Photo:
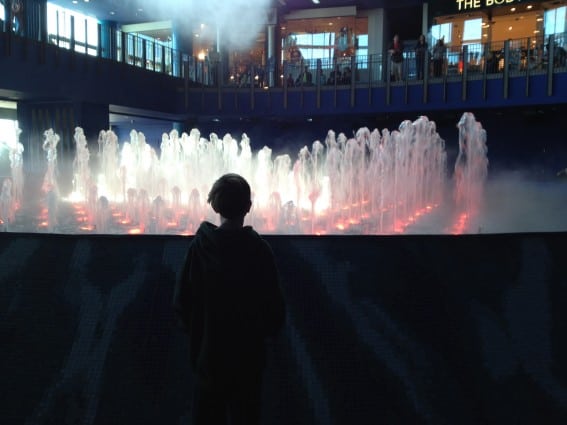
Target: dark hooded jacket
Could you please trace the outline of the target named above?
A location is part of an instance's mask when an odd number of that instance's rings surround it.
[[[205,383],[227,385],[263,368],[265,360],[265,338],[275,334],[281,328],[284,318],[284,303],[273,254],[268,244],[249,226],[238,229],[225,229],[204,221],[199,228],[189,248],[185,264],[175,289],[174,308],[189,338],[191,365],[198,378]]]

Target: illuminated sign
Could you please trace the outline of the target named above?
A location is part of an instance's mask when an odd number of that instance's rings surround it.
[[[521,0],[455,0],[459,12],[460,11],[465,11],[491,7],[498,6],[509,5],[515,3],[517,3]]]

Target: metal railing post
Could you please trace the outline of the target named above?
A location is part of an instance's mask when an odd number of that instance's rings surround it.
[[[316,80],[316,108],[320,110],[321,104],[321,86],[322,64],[321,59],[317,59]]]
[[[121,37],[121,45],[122,43],[121,50],[121,61],[122,63],[126,63],[126,59],[127,41],[127,35],[126,33],[121,31],[120,33]]]
[[[423,102],[424,104],[428,103],[428,99],[429,79],[429,73],[430,63],[428,53],[427,55],[427,51],[424,59],[423,80]]]
[[[146,64],[147,59],[146,50],[147,46],[146,43],[146,39],[142,39],[141,66],[143,69],[147,69],[147,62]]]
[[[73,52],[75,52],[75,21],[74,16],[71,16],[70,19],[70,50]]]
[[[548,41],[548,52],[547,75],[547,95],[552,97],[553,91],[553,71],[554,67],[555,45],[555,39],[554,35],[550,35]]]
[[[468,46],[464,44],[462,51],[462,61],[463,65],[462,76],[462,95],[461,97],[464,102],[467,98],[467,91],[468,69]]]
[[[387,57],[386,62],[386,104],[390,106],[391,100],[391,61],[389,57]]]
[[[353,56],[351,56],[351,60],[350,91],[350,104],[354,109],[355,103],[356,87],[356,83],[355,79],[356,75],[355,71],[356,67],[356,58],[353,54]]]
[[[490,45],[489,43],[485,43],[484,52],[483,71],[482,90],[482,95],[483,99],[486,99],[487,93],[487,76],[488,60],[489,56],[486,56],[491,54],[490,50]]]
[[[367,61],[368,67],[367,65],[368,73],[368,102],[370,106],[372,103],[372,88],[373,72],[372,63],[373,63],[371,54],[367,57]]]
[[[224,74],[223,67],[223,63],[221,60],[217,59],[216,61],[215,74],[217,89],[217,96],[218,110],[222,112],[223,106],[223,101],[222,96],[223,94],[222,89],[223,83],[222,78]]]
[[[527,97],[529,96],[530,80],[531,54],[532,52],[531,49],[531,40],[528,36],[527,42],[526,61],[526,70],[525,91],[525,96]]]
[[[255,72],[254,65],[251,65],[250,70],[250,106],[251,110],[254,110],[255,108]]]
[[[504,43],[504,59],[503,82],[503,95],[504,99],[507,99],[509,95],[509,69],[510,63],[509,65],[510,55],[510,40],[506,40]]]

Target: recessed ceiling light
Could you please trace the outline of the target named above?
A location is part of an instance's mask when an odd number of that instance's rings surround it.
[[[515,6],[514,8],[513,6],[511,9],[512,12],[515,12],[516,10]]]
[[[115,12],[113,11],[108,12],[111,14],[109,15],[115,15]]]
[[[528,5],[527,7],[528,11],[530,8],[531,10],[533,6],[532,5]]]
[[[72,0],[73,5],[74,4],[77,4],[78,2],[78,0]]]

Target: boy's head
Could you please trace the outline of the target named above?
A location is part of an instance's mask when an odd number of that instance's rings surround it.
[[[230,173],[222,176],[214,183],[208,195],[207,203],[210,203],[214,211],[227,219],[234,219],[243,218],[249,211],[251,207],[251,190],[249,184],[244,178],[237,174]]]

